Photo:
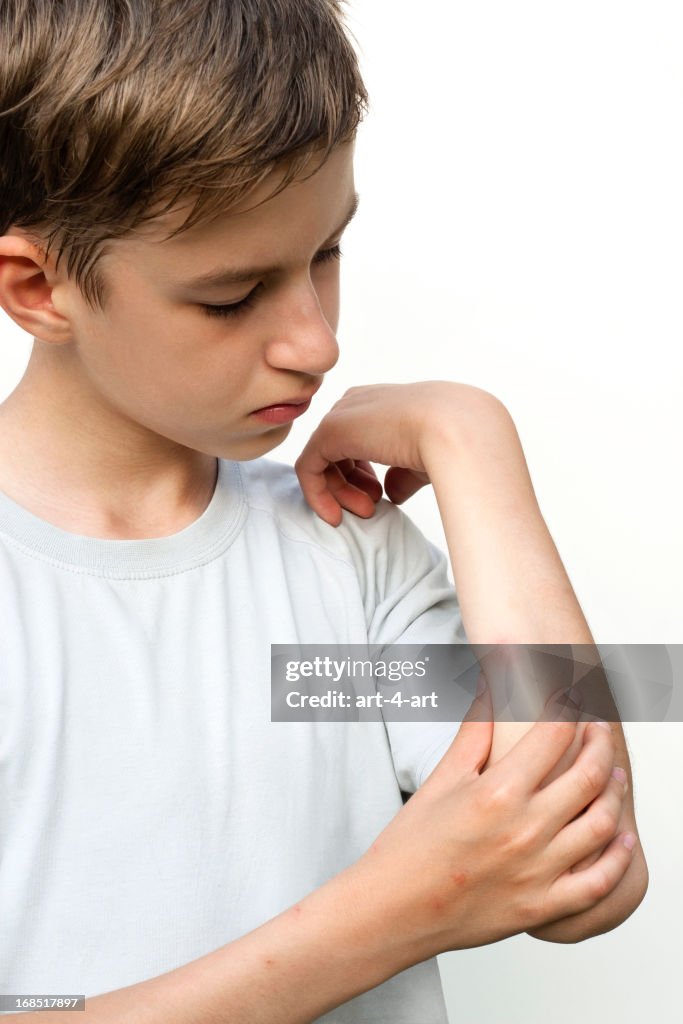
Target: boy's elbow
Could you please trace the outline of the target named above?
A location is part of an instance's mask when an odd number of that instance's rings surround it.
[[[575,944],[608,932],[618,927],[631,917],[643,901],[649,886],[649,872],[644,857],[633,865],[628,887],[619,892],[617,899],[607,899],[588,911],[553,922],[528,932],[530,936],[545,941],[564,944]]]
[[[639,858],[637,868],[628,890],[618,904],[613,915],[608,920],[607,925],[594,934],[600,934],[612,930],[625,922],[637,909],[644,900],[649,884],[649,872],[644,858]],[[590,933],[585,937],[591,937]]]
[[[628,887],[616,904],[613,911],[608,915],[605,925],[594,933],[589,933],[586,938],[592,937],[592,934],[601,934],[616,928],[630,918],[644,900],[649,884],[649,873],[645,859],[641,854],[633,866],[633,870]]]

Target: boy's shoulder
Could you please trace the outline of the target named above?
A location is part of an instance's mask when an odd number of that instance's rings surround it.
[[[284,544],[295,544],[297,555],[314,560],[316,573],[331,587],[351,585],[360,592],[366,618],[368,639],[372,644],[464,642],[465,638],[454,586],[448,578],[448,561],[444,552],[428,538],[400,507],[384,497],[380,498],[371,517],[363,518],[344,509],[340,525],[335,527],[321,520],[306,502],[294,467],[261,456],[258,460],[239,463],[248,511],[247,521],[254,521],[255,534],[250,538],[254,544],[265,543],[260,530],[276,530]]]
[[[257,459],[238,463],[247,502],[250,509],[268,513],[280,531],[291,540],[314,544],[331,554],[358,565],[391,554],[395,557],[417,547],[423,551],[433,546],[400,507],[383,497],[376,503],[374,514],[368,518],[360,517],[347,510],[343,511],[341,523],[335,527],[323,521],[307,503],[294,467],[270,458],[261,457]]]

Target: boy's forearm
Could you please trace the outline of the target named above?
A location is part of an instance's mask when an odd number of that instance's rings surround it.
[[[225,1020],[233,1024],[305,1024],[387,979],[420,959],[400,934],[390,934],[373,904],[373,896],[364,872],[356,862],[296,904],[238,940],[161,976],[85,1000],[85,1011],[61,1012],[58,1017],[63,1024],[82,1024],[84,1018],[100,1024],[216,1024]],[[11,1014],[1,1019],[14,1023],[55,1024],[53,1012]]]
[[[433,433],[422,454],[442,519],[466,633],[470,644],[517,643],[540,644],[593,644],[593,639],[554,543],[541,514],[515,425],[506,408],[493,397],[485,394],[465,408],[455,407],[451,420],[445,419],[441,408],[439,422],[430,424]]]
[[[479,402],[466,409],[456,409],[451,422],[441,414],[423,456],[442,519],[466,634],[471,644],[557,644],[594,645],[594,641],[537,502],[517,431],[507,409],[493,397],[483,393]],[[640,903],[647,887],[648,873],[642,850],[638,848],[623,879],[608,897],[590,911],[568,917],[538,929],[535,937],[568,943],[608,930],[625,919]],[[633,800],[633,787],[624,734],[620,722],[611,725],[617,745],[616,763],[626,768],[629,784],[619,828],[637,832]],[[495,721],[489,765],[500,759],[532,724]],[[577,748],[563,766],[564,771],[578,754]]]

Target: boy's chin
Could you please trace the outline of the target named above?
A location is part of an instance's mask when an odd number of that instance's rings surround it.
[[[293,424],[289,423],[267,426],[260,432],[245,436],[237,441],[233,439],[224,445],[219,442],[211,446],[211,450],[201,449],[207,454],[229,461],[249,461],[265,455],[272,451],[285,441]]]

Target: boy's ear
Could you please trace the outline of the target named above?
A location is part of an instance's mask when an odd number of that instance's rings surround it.
[[[51,262],[46,259],[39,246],[12,228],[10,233],[0,237],[0,305],[19,327],[31,335],[49,343],[62,344],[72,340],[71,325],[67,317],[58,311],[53,304],[53,288],[58,284],[58,277]]]

